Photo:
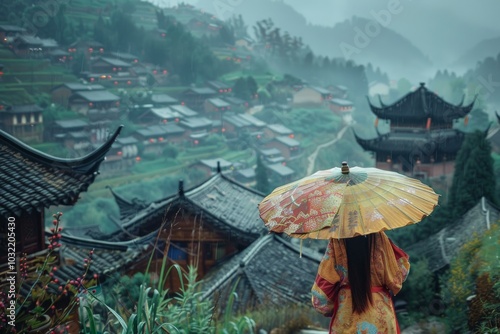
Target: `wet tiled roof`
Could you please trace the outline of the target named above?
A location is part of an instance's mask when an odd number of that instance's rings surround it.
[[[147,235],[143,237],[124,242],[110,242],[72,236],[63,235],[61,239],[61,246],[59,253],[62,265],[58,269],[55,276],[62,282],[80,277],[85,272],[84,263],[84,259],[88,257],[91,250],[93,250],[92,260],[89,271],[89,275],[98,274],[101,280],[105,280],[107,276],[114,272],[120,272],[124,270],[144,256],[148,256],[147,250],[153,246],[157,234],[156,232]]]
[[[236,292],[239,296],[236,307],[242,309],[252,306],[269,302],[276,305],[282,305],[290,302],[310,305],[310,290],[315,279],[318,267],[321,260],[321,254],[304,246],[301,251],[299,246],[275,234],[270,234],[260,237],[244,250],[222,263],[213,268],[202,280],[202,299],[216,299],[217,294],[222,298],[218,300],[228,300],[227,296],[237,283]]]
[[[237,182],[227,177],[222,173],[218,173],[197,187],[152,203],[145,208],[122,220],[123,229],[137,235],[143,224],[148,224],[152,218],[164,215],[166,210],[173,210],[177,208],[182,208],[195,214],[202,213],[205,220],[209,222],[216,228],[222,231],[228,232],[245,240],[254,240],[267,231],[260,218],[257,205],[262,201],[264,195]],[[122,240],[128,237],[124,234],[113,235],[113,240]]]
[[[433,152],[452,153],[456,153],[460,149],[465,138],[465,133],[454,129],[436,130],[428,132],[427,131],[418,133],[414,132],[410,133],[389,133],[380,135],[373,139],[362,139],[355,134],[356,141],[363,149],[368,151],[387,152],[393,154],[411,152],[419,152],[428,147],[433,147]]]
[[[81,191],[86,191],[97,175],[99,166],[109,149],[121,130],[120,126],[106,143],[93,152],[83,157],[74,159],[67,159],[54,157],[33,149],[5,132],[0,131],[0,192],[2,196],[0,202],[0,215],[7,216],[14,215],[18,216],[24,211],[29,212],[53,205],[69,204],[74,202]]]
[[[474,105],[475,99],[468,105],[463,106],[463,101],[456,105],[449,103],[435,93],[427,89],[423,82],[417,89],[407,94],[397,101],[389,105],[384,104],[380,98],[380,108],[374,105],[368,100],[371,110],[378,118],[385,119],[419,119],[424,121],[428,118],[432,118],[433,123],[450,123],[454,119],[465,117],[472,109]]]

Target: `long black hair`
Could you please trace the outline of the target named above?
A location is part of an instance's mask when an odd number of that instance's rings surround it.
[[[366,236],[361,236],[345,239],[345,243],[346,247],[348,264],[348,277],[351,289],[352,299],[352,304],[353,312],[360,314],[364,312],[372,303],[370,262],[372,257],[372,251],[375,245],[375,234],[371,234]]]

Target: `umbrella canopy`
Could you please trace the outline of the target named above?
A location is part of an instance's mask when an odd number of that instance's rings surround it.
[[[386,171],[375,168],[348,167],[347,163],[343,162],[342,167],[319,171],[302,179],[277,188],[259,204],[260,216],[270,231],[278,233],[285,233],[293,237],[326,239],[333,238],[348,238],[396,228],[419,222],[433,211],[437,204],[439,196],[431,188],[420,181],[395,172]]]

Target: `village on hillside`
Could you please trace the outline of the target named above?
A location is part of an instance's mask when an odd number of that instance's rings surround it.
[[[241,16],[228,21],[218,20],[214,15],[187,4],[160,9],[149,2],[107,3],[96,7],[80,0],[60,7],[47,25],[34,32],[32,26],[0,21],[0,247],[7,248],[11,241],[7,238],[15,220],[15,254],[0,253],[0,289],[7,291],[14,261],[20,269],[15,274],[21,307],[15,314],[21,321],[17,326],[19,333],[52,330],[56,333],[99,333],[103,330],[118,332],[122,322],[138,314],[136,300],[150,299],[156,292],[171,303],[160,314],[173,324],[194,311],[201,330],[186,324],[188,333],[213,333],[240,326],[236,333],[323,333],[330,321],[311,309],[311,288],[326,247],[325,240],[298,240],[266,230],[257,207],[275,187],[295,181],[319,169],[339,167],[341,162],[395,172],[421,180],[444,198],[434,213],[417,225],[387,233],[409,250],[418,272],[393,303],[399,322],[409,331],[417,325],[450,329],[444,318],[453,313],[462,326],[477,326],[488,319],[480,288],[494,289],[495,270],[486,279],[484,267],[462,279],[474,283],[458,292],[456,273],[475,259],[484,266],[495,246],[479,238],[497,237],[500,214],[495,178],[500,160],[500,117],[489,123],[482,97],[460,90],[461,101],[451,100],[436,91],[435,81],[407,86],[401,79],[397,85],[371,68],[314,55],[301,39],[280,31],[270,19],[259,22],[251,39]],[[475,168],[466,162],[470,155],[485,169],[476,183],[467,178]],[[193,298],[177,309],[173,298]],[[147,282],[160,290],[153,293],[137,282]],[[1,294],[0,309],[7,309],[7,294]],[[455,311],[466,303],[472,311]],[[451,287],[437,287],[447,278]],[[61,33],[51,37],[49,28]],[[489,305],[499,298],[487,299]],[[0,330],[8,328],[3,320]]]

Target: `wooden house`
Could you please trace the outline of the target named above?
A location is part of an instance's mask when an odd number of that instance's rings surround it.
[[[266,148],[274,148],[278,149],[281,153],[285,160],[289,160],[295,158],[300,155],[301,152],[300,147],[300,143],[296,140],[287,136],[279,136],[272,139],[262,146]]]
[[[286,160],[283,156],[281,151],[277,148],[272,148],[264,149],[262,148],[258,150],[259,155],[260,154],[262,161],[266,164],[270,164],[270,165],[284,162]]]
[[[152,94],[151,97],[151,102],[154,106],[158,108],[161,107],[166,107],[174,105],[176,105],[180,102],[178,100],[167,94]]]
[[[331,91],[333,95],[333,99],[334,98],[346,99],[348,96],[348,89],[346,86],[340,85],[332,85],[327,87],[327,89]]]
[[[236,181],[246,186],[247,187],[252,187],[256,185],[256,173],[254,168],[246,168],[242,169],[234,170],[232,176]]]
[[[186,90],[181,94],[181,98],[182,104],[186,105],[190,108],[194,110],[199,112],[204,110],[204,104],[205,100],[216,97],[217,93],[216,91],[207,87],[202,88],[191,88]]]
[[[6,249],[8,221],[14,221],[16,225],[16,256],[25,253],[31,254],[45,250],[45,241],[44,208],[54,205],[71,205],[76,202],[81,192],[85,191],[94,181],[101,163],[120,131],[120,126],[104,145],[83,158],[71,159],[54,157],[33,149],[5,132],[0,131],[0,191],[2,195],[0,199],[0,243],[2,248]],[[0,257],[0,264],[7,264],[7,252],[1,252]]]
[[[91,72],[98,74],[116,74],[119,72],[127,72],[131,65],[130,63],[118,59],[106,57],[99,57],[91,62]]]
[[[184,140],[184,134],[186,130],[174,123],[167,123],[169,124],[156,125],[150,126],[146,128],[137,130],[134,134],[134,137],[144,146],[142,154],[154,154],[159,155],[163,154],[163,150],[166,145],[175,143],[179,143]]]
[[[4,24],[0,25],[0,43],[8,44],[8,43],[12,42],[13,39],[19,35],[22,35],[26,33],[26,29],[18,26],[12,25],[2,25]]]
[[[211,99],[206,99],[204,103],[204,110],[207,116],[208,117],[214,119],[221,119],[222,115],[226,112],[230,110],[231,108],[230,104],[223,100],[219,98],[209,98]]]
[[[227,102],[231,106],[233,110],[238,110],[246,111],[249,107],[249,103],[246,101],[242,99],[235,97],[227,96],[229,97],[223,97],[223,100]]]
[[[333,98],[333,93],[328,90],[324,88],[313,86],[308,86],[301,89],[293,93],[293,106],[322,106],[327,104],[329,100]]]
[[[189,117],[193,117],[198,116],[198,113],[195,111],[184,105],[176,104],[170,106],[170,109],[180,114],[184,117],[186,118]]]
[[[0,129],[23,141],[30,142],[43,142],[43,133],[44,129],[42,108],[34,104],[29,105],[13,105],[15,106],[0,105]]]
[[[354,111],[353,103],[351,101],[343,99],[338,98],[334,98],[329,101],[329,106],[330,110],[340,115],[342,115],[350,113]]]
[[[159,107],[157,108],[147,108],[135,109],[133,113],[132,111],[129,116],[130,119],[138,124],[146,125],[165,124],[174,122],[178,124],[183,117],[183,115],[178,112],[173,110],[169,107]]]
[[[58,48],[58,44],[55,40],[51,39],[43,39],[38,37],[26,35],[21,35],[16,37],[15,37],[11,44],[13,52],[17,55],[21,57],[28,58],[43,58],[47,56],[52,51]]]
[[[96,41],[90,40],[86,40],[82,39],[76,41],[68,46],[67,51],[73,54],[83,53],[88,59],[90,56],[103,55],[105,52],[105,46],[101,43]]]
[[[63,140],[69,132],[75,132],[90,131],[90,125],[87,121],[80,119],[74,119],[72,120],[62,120],[54,121],[46,131],[46,135],[49,140]]]
[[[186,130],[184,136],[187,140],[191,135],[200,134],[204,134],[208,135],[212,131],[213,125],[212,121],[205,117],[191,117],[184,119],[179,122],[179,126],[183,127]],[[193,140],[196,141],[196,139]]]
[[[85,84],[77,82],[71,83],[65,83],[55,87],[51,90],[51,94],[52,102],[56,103],[63,106],[67,108],[68,106],[70,96],[77,92],[86,91],[100,91],[105,90],[104,86],[97,84]]]
[[[119,232],[108,237],[108,241],[119,241],[131,239],[129,235],[144,236],[154,232],[160,233],[160,243],[169,240],[169,248],[164,250],[164,254],[155,258],[151,268],[157,267],[155,263],[161,263],[164,255],[168,256],[168,265],[175,263],[186,269],[188,265],[197,265],[199,279],[203,278],[208,271],[218,264],[243,250],[264,233],[266,229],[260,220],[257,205],[263,199],[263,195],[234,181],[222,173],[218,172],[202,184],[186,191],[181,180],[178,193],[147,205],[144,209],[140,210],[131,209],[132,214],[121,218],[120,224],[122,228]],[[179,283],[174,274],[169,276],[166,285],[174,291],[178,291]],[[122,204],[119,211],[126,210],[127,206]]]
[[[282,163],[277,163],[275,164],[266,165],[267,170],[269,179],[272,184],[276,184],[280,185],[292,182],[295,175],[295,171]]]
[[[117,52],[110,52],[109,54],[110,58],[112,58],[120,60],[128,63],[132,65],[135,64],[139,63],[139,57],[135,55],[129,53]]]
[[[206,176],[208,178],[214,175],[219,172],[225,172],[233,168],[233,163],[224,159],[220,158],[215,158],[211,159],[202,159],[195,163],[189,167],[202,171]]]
[[[232,91],[232,87],[225,83],[220,81],[207,81],[206,83],[208,87],[214,90],[220,94],[218,95],[226,95],[231,93]]]
[[[267,124],[269,125],[265,126],[263,130],[266,137],[269,138],[273,138],[279,136],[289,136],[290,138],[294,138],[294,135],[292,130],[281,124]]]
[[[70,96],[69,101],[69,107],[73,110],[82,114],[87,115],[89,109],[105,109],[116,108],[120,106],[120,97],[108,91],[104,90],[100,90],[98,91],[79,91]]]

